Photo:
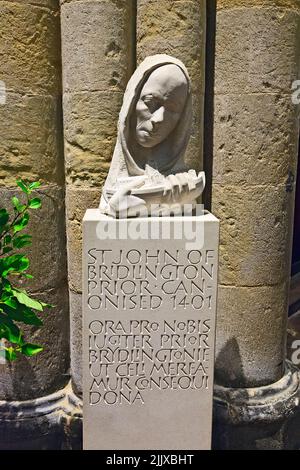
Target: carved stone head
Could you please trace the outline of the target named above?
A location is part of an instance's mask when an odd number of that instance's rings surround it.
[[[160,54],[148,57],[139,65],[129,81],[124,95],[122,107],[119,115],[118,128],[118,136],[106,185],[113,188],[119,178],[144,175],[146,165],[150,165],[161,173],[165,175],[187,170],[184,161],[184,155],[190,136],[191,127],[192,109],[191,87],[189,75],[183,63],[177,59],[167,55]]]
[[[199,175],[192,169],[187,167],[184,160],[186,148],[190,137],[192,118],[192,102],[190,78],[186,69],[181,61],[168,55],[155,55],[146,58],[138,67],[129,81],[125,92],[118,123],[118,136],[109,173],[103,189],[100,207],[105,214],[122,214],[126,217],[140,215],[143,209],[147,209],[152,205],[157,205],[159,214],[167,214],[171,211],[181,213],[185,204],[195,204],[205,185],[205,176],[203,172]]]
[[[143,147],[150,148],[154,147],[164,141],[176,127],[181,116],[187,99],[188,89],[188,80],[181,68],[173,64],[168,64],[155,69],[150,75],[142,89],[136,105],[136,141]]]

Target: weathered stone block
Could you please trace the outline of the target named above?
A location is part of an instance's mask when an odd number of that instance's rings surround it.
[[[1,74],[1,80],[5,82],[8,91],[19,94],[59,94],[61,89],[60,68],[60,31],[59,12],[47,9],[31,4],[2,1],[0,5],[1,27],[0,68]]]
[[[38,6],[58,10],[59,6],[59,0],[3,0],[5,3],[5,1],[9,3],[19,3],[23,5],[25,4],[31,6]]]
[[[278,7],[288,9],[296,10],[300,10],[299,1],[297,0],[217,0],[217,9],[219,10],[223,9],[242,8],[244,7],[249,8],[249,7],[256,8],[260,8],[265,7],[263,8],[271,7],[275,8]]]
[[[268,93],[272,91],[282,91],[290,93],[292,81],[298,78],[300,59],[298,51],[295,44],[300,42],[300,17],[297,12],[281,8],[239,8],[230,10],[221,10],[217,16],[216,69],[215,90],[216,94],[229,93],[255,93],[259,92]]]
[[[120,109],[122,101],[122,95],[118,92],[93,92],[95,93],[83,92],[85,93],[67,94],[64,95],[65,151],[66,178],[68,183],[74,184],[80,186],[93,186],[98,187],[105,179],[107,175],[114,147],[117,134],[117,121],[116,117]]]
[[[51,183],[57,182],[62,185],[64,179],[63,172],[63,156],[62,133],[59,124],[61,124],[61,100],[47,96],[31,96],[8,93],[6,105],[1,106],[0,145],[0,184],[14,186],[16,178],[21,177]]]
[[[72,313],[71,317],[70,330],[70,342],[71,362],[71,366],[72,384],[74,391],[78,396],[82,396],[82,295],[74,292],[70,290],[69,295],[70,310]]]
[[[149,55],[160,53],[164,53],[172,55],[184,62],[189,71],[195,92],[200,93],[204,93],[205,81],[205,48],[206,16],[205,3],[203,0],[191,1],[151,0],[139,0],[137,11],[137,56],[139,62]]]
[[[63,3],[61,10],[62,34],[62,56],[64,71],[63,75],[64,91],[114,91],[123,91],[132,71],[133,63],[133,2],[127,2],[101,0],[97,1]]]
[[[183,61],[187,68],[192,81],[193,99],[193,121],[190,142],[186,154],[186,160],[189,166],[198,170],[203,169],[203,126],[205,79],[205,57],[206,25],[206,6],[204,1],[143,0],[139,0],[137,4],[137,57],[139,62],[150,55],[161,53],[169,54]]]
[[[202,160],[203,150],[203,144],[204,122],[204,96],[194,94],[192,98],[193,106],[193,113],[191,129],[191,135],[189,143],[186,151],[185,158],[186,164],[188,168],[193,168],[198,171],[203,170],[203,164]]]
[[[216,352],[215,379],[218,384],[230,387],[256,387],[274,383],[282,377],[284,369],[285,341],[288,301],[287,295],[288,287],[286,281],[282,284],[272,286],[250,287],[219,286],[218,295],[217,347]],[[251,328],[249,328],[249,318],[251,318]]]
[[[82,220],[87,207],[92,207],[97,208],[99,205],[101,193],[99,189],[85,189],[68,186],[66,192],[67,227],[68,249],[68,268],[69,286],[71,290],[80,293],[82,290]]]
[[[215,182],[225,185],[234,185],[289,184],[290,180],[296,176],[298,139],[299,131],[298,120],[300,108],[292,103],[290,94],[286,95],[261,94],[235,94],[219,95],[215,97],[215,131],[213,177]]]
[[[286,185],[270,186],[247,186],[243,187],[215,184],[213,188],[213,208],[214,212],[221,222],[220,235],[220,267],[219,282],[226,285],[245,286],[253,286],[274,285],[283,282],[289,276],[290,262],[289,256],[291,241],[291,230],[293,218],[293,206],[294,194],[287,191]]]

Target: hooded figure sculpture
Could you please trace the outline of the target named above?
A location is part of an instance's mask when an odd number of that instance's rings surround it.
[[[159,215],[182,214],[183,207],[188,205],[192,208],[205,187],[205,175],[185,168],[184,155],[190,136],[192,113],[192,101],[190,81],[188,73],[182,62],[170,56],[161,54],[147,57],[136,70],[129,81],[124,96],[118,124],[118,136],[109,173],[104,186],[100,206],[101,212],[116,217],[132,217],[140,215]]]

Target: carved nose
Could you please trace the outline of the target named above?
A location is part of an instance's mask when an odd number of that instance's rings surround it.
[[[156,110],[152,116],[151,121],[154,128],[161,122],[163,121],[164,115],[164,108],[162,105],[160,108]]]

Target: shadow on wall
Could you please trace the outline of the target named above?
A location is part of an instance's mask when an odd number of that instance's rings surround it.
[[[244,385],[244,376],[237,339],[233,338],[228,341],[218,355],[216,362],[215,380],[216,384],[238,389],[219,396],[220,392],[215,393],[213,420],[212,449],[217,450],[280,450],[284,449],[299,450],[300,434],[300,407],[294,404],[298,394],[287,397],[285,387],[280,392],[280,387],[267,386],[268,394],[259,394],[264,388],[257,388],[258,392],[253,394],[255,387],[249,395],[249,390]],[[223,370],[228,371],[228,364],[231,364],[231,373],[224,374]],[[238,379],[235,371],[239,371]],[[254,397],[258,398],[257,404]],[[215,399],[221,396],[221,400]]]
[[[18,391],[17,395],[18,395],[17,399],[28,400],[35,396],[37,391],[41,387],[36,377],[36,374],[28,358],[21,356],[19,356],[17,361],[8,364],[4,366],[7,371],[5,375],[1,374],[3,380],[1,384],[1,391],[2,399],[11,399],[11,390]]]
[[[238,343],[236,339],[232,338],[233,339],[228,340],[217,356],[215,364],[215,381],[218,385],[225,386],[229,386],[233,388],[240,388],[246,387],[246,381],[243,374],[243,367]],[[231,366],[231,372],[228,378],[228,364],[232,365]],[[228,384],[228,380],[230,380],[230,384]]]
[[[293,262],[292,271],[292,275],[300,271],[300,137],[299,140],[299,147],[297,177],[296,189],[295,204],[295,212],[294,227],[293,250],[293,255],[292,264]]]

